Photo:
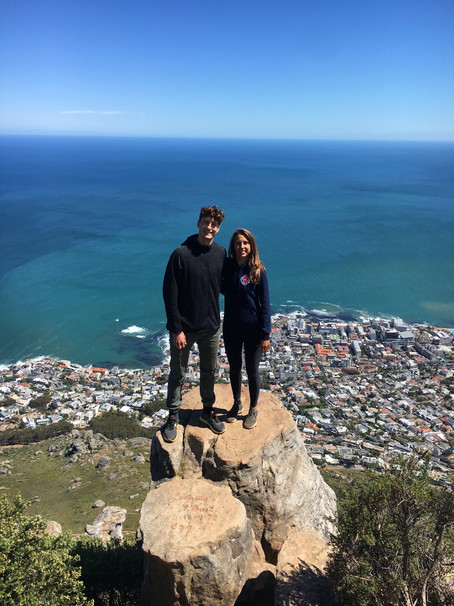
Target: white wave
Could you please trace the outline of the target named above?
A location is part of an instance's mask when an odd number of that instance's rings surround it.
[[[42,355],[31,358],[20,359],[15,362],[8,364],[0,364],[0,372],[7,370],[14,366],[18,366],[23,365],[29,363],[36,363],[48,358],[50,358],[59,361],[55,355],[52,354],[48,355]]]
[[[297,314],[300,315],[308,315],[304,307],[296,303],[292,303],[288,302],[289,303],[282,304],[278,306],[279,311],[275,312],[272,316],[284,315],[290,317]]]
[[[303,316],[303,317],[308,315],[304,309],[302,308],[298,308],[297,310],[293,311],[288,311],[288,308],[284,311],[278,312],[272,314],[272,320],[276,320],[276,319],[284,317],[287,318],[295,318]]]
[[[313,308],[315,309],[311,309],[310,312],[317,315],[325,316],[334,315],[325,309],[319,309]]]
[[[160,347],[167,349],[170,347],[170,340],[169,333],[164,333],[166,334],[162,334],[157,340]]]
[[[160,336],[157,340],[157,342],[161,350],[164,357],[164,362],[167,363],[170,361],[169,351],[170,349],[170,339],[169,334],[167,331],[166,333]]]
[[[136,336],[134,337],[140,338],[144,338],[148,335],[148,330],[146,328],[134,325],[132,325],[121,331],[122,334]]]

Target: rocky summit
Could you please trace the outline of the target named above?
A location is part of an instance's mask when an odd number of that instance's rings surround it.
[[[249,407],[247,391],[243,392],[244,412],[234,424],[226,424],[225,434],[216,435],[200,422],[201,403],[197,387],[184,396],[177,439],[172,445],[164,442],[159,431],[151,445],[151,488],[142,507],[139,531],[143,539],[146,567],[141,606],[196,606],[265,604],[276,605],[330,605],[323,571],[329,550],[328,541],[336,511],[336,498],[307,454],[302,437],[291,415],[274,395],[261,392],[257,426],[250,430],[243,429],[242,421]],[[230,386],[219,384],[216,388],[216,411],[223,420],[232,404]]]

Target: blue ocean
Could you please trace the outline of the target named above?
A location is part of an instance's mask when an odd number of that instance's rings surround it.
[[[189,234],[195,233],[200,206],[215,203],[227,214],[216,240],[227,248],[233,229],[244,226],[254,233],[268,274],[273,314],[300,312],[310,315],[345,318],[398,316],[407,321],[454,328],[454,143],[204,140],[83,137],[3,136],[0,140],[0,365],[46,355],[86,364],[141,368],[161,362],[166,333],[161,281],[169,255]]]

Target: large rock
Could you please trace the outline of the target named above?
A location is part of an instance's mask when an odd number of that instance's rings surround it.
[[[105,543],[112,539],[121,540],[122,538],[122,525],[126,518],[126,510],[119,507],[110,506],[104,508],[102,512],[96,517],[92,525],[87,524],[85,527],[85,532],[91,536],[102,539]]]
[[[142,508],[140,526],[147,563],[142,599],[143,605],[170,606],[188,605],[195,606],[217,605],[228,606],[234,604],[257,556],[257,547],[254,543],[253,534],[243,504],[233,497],[228,487],[220,484],[216,485],[204,479],[176,479],[169,483],[164,483],[149,492]]]
[[[102,446],[107,440],[101,433],[93,434],[93,430],[72,430],[69,435],[57,439],[49,446],[48,451],[51,455],[58,456],[65,456],[77,461],[78,457],[87,455],[101,448]]]
[[[45,528],[45,533],[51,536],[53,536],[58,535],[62,533],[62,528],[60,524],[58,522],[54,521],[48,521]]]
[[[153,440],[151,450],[152,488],[160,488],[149,493],[159,495],[164,487],[171,495],[181,483],[198,480],[205,483],[208,495],[213,485],[230,489],[226,493],[243,503],[255,537],[263,548],[256,551],[254,572],[250,572],[247,584],[276,572],[274,566],[279,562],[277,577],[282,581],[286,573],[286,561],[291,562],[290,551],[297,539],[299,545],[311,535],[326,552],[329,535],[333,530],[332,520],[336,512],[336,498],[306,452],[303,439],[290,414],[276,397],[268,393],[260,393],[258,425],[250,431],[242,428],[242,417],[233,424],[226,424],[226,432],[218,437],[199,421],[201,407],[199,390],[196,388],[184,396],[177,441],[172,444],[165,443],[159,431]],[[230,385],[216,385],[216,409],[221,418],[232,405]],[[154,525],[162,533],[162,525],[150,517],[152,511],[144,505],[141,519],[144,541],[151,542],[147,537]],[[312,551],[306,549],[303,566],[321,571],[324,566]],[[148,559],[148,579],[155,578],[152,570],[157,561],[151,555]],[[172,573],[164,578],[175,587],[176,569],[171,567]],[[243,398],[246,414],[248,407],[248,395],[244,389]],[[182,511],[172,509],[178,525]],[[164,532],[164,540],[169,542],[178,541],[173,534],[169,538]],[[232,571],[225,571],[226,576],[232,575]]]
[[[308,528],[316,530],[327,540],[333,530],[332,519],[336,512],[336,499],[334,493],[324,481],[317,468],[306,452],[303,439],[292,418],[291,413],[284,408],[278,398],[268,393],[260,394],[258,425],[253,430],[243,430],[241,419],[232,424],[226,424],[226,432],[218,437],[199,421],[200,403],[198,390],[194,389],[183,399],[183,418],[187,424],[183,432],[181,426],[177,442],[170,445],[164,443],[160,434],[156,435],[152,448],[152,478],[158,480],[178,474],[185,478],[204,478],[228,483],[234,495],[245,505],[257,539],[261,541],[269,560],[274,563],[289,532]],[[217,385],[216,390],[216,406],[219,412],[229,410],[231,403],[231,391],[228,385]],[[244,392],[245,413],[248,409],[247,396]]]

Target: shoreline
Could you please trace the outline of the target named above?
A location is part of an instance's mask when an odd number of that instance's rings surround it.
[[[154,345],[159,345],[162,355],[158,363],[143,367],[135,367],[123,366],[118,362],[102,363],[94,361],[88,362],[82,362],[72,359],[62,358],[51,353],[20,359],[14,362],[0,362],[0,373],[11,367],[28,362],[36,362],[46,359],[51,359],[76,364],[83,367],[93,366],[111,369],[117,367],[125,371],[146,370],[146,368],[165,365],[168,356],[169,342],[168,333],[166,328],[143,337],[143,332],[149,332],[145,327],[133,325],[120,331],[126,337],[139,339],[142,343],[147,340],[152,341]],[[298,308],[293,311],[279,312],[272,313],[272,323],[281,322],[287,320],[293,321],[296,317],[301,317],[307,322],[323,324],[329,323],[345,327],[349,324],[363,326],[383,322],[391,322],[397,317],[389,316],[361,316],[357,318],[348,310],[344,310],[339,313],[332,313],[326,309],[308,310],[295,303],[290,305]],[[424,321],[410,323],[399,317],[408,329],[433,329],[439,331],[446,331],[454,334],[454,328],[435,325]],[[221,312],[221,327],[223,320],[223,312]],[[361,314],[360,310],[351,310]],[[327,307],[335,305],[326,303]]]
[[[454,330],[443,330],[425,325],[406,325],[401,318],[370,323],[318,320],[312,323],[300,313],[293,316],[278,315],[273,318],[270,351],[262,357],[259,368],[262,379],[262,390],[274,394],[290,412],[304,440],[309,454],[315,463],[360,468],[381,468],[398,455],[409,456],[417,449],[430,450],[435,480],[451,485],[454,464]],[[86,426],[93,417],[114,408],[138,417],[143,428],[160,427],[165,420],[168,368],[166,363],[142,369],[123,369],[117,366],[110,369],[92,364],[82,365],[66,360],[44,357],[35,362],[29,360],[10,366],[1,373],[0,396],[0,415],[4,428],[34,428],[67,420],[77,428]],[[199,385],[199,359],[197,350],[191,350],[184,391]],[[229,363],[221,341],[216,378],[217,383],[229,383]],[[50,398],[45,411],[36,408],[33,401],[41,396]],[[156,401],[160,410],[149,409]]]

